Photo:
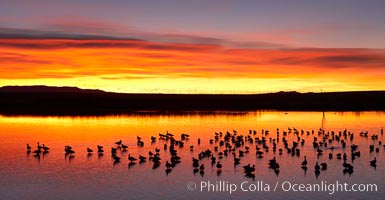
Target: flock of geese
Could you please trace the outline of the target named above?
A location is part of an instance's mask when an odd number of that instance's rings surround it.
[[[342,173],[351,175],[354,171],[353,161],[361,156],[361,150],[358,145],[354,144],[355,134],[346,130],[335,132],[333,131],[327,132],[321,129],[317,131],[309,131],[299,130],[292,128],[282,131],[277,128],[274,138],[269,130],[263,130],[258,135],[256,130],[249,130],[248,134],[238,134],[236,130],[224,132],[216,132],[213,137],[209,141],[209,148],[198,153],[196,157],[192,157],[192,167],[194,175],[199,172],[202,177],[205,171],[204,159],[209,160],[212,168],[216,168],[218,177],[222,172],[222,160],[230,156],[233,160],[234,167],[238,166],[245,155],[250,153],[251,148],[255,149],[255,157],[262,160],[268,151],[274,151],[274,157],[268,161],[267,166],[278,176],[280,169],[280,165],[277,159],[277,153],[280,157],[285,151],[287,155],[301,157],[301,150],[300,146],[304,146],[306,141],[305,138],[312,138],[312,146],[317,159],[328,151],[329,160],[335,159],[342,160]],[[182,150],[186,142],[189,141],[190,136],[184,133],[180,135],[180,139],[167,131],[165,134],[159,133],[159,137],[151,136],[152,145],[158,141],[163,141],[163,150],[170,152],[170,157],[164,163],[167,176],[182,160],[179,154],[178,150]],[[139,162],[140,164],[148,161],[152,163],[152,168],[155,169],[161,166],[160,148],[155,148],[154,151],[149,151],[148,156],[144,155],[133,156],[128,153],[129,168]],[[379,153],[380,149],[385,147],[378,139],[378,134],[370,134],[367,132],[361,132],[359,136],[365,138],[369,138],[373,141],[369,148],[370,156],[374,152]],[[112,146],[110,151],[112,160],[116,164],[120,163],[122,158],[118,156],[118,152],[127,152],[129,147],[120,140]],[[50,148],[38,142],[36,150],[32,150],[31,146],[27,143],[27,154],[33,153],[36,158],[40,159],[40,156],[49,152]],[[246,177],[254,179],[257,170],[255,164],[248,164],[243,166],[244,173]],[[314,174],[318,177],[321,172],[328,169],[328,164],[325,162],[319,163],[318,161],[314,163]],[[96,152],[99,156],[103,156],[105,151],[103,146],[97,145],[97,151],[87,147],[86,151],[89,157]],[[70,160],[74,158],[75,152],[73,148],[68,145],[64,147],[64,156]],[[305,173],[308,169],[309,163],[305,154],[303,161],[298,164]],[[367,165],[377,168],[377,160],[375,156]],[[143,147],[144,143],[141,137],[137,136],[137,146]],[[194,145],[189,145],[190,152],[194,152]],[[201,141],[198,137],[197,145],[201,145]],[[383,136],[383,128],[379,133]],[[351,145],[346,147],[349,140]],[[291,143],[287,139],[291,137]],[[338,149],[343,149],[343,151],[338,151]]]

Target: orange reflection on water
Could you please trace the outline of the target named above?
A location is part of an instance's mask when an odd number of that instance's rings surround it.
[[[137,115],[117,116],[95,117],[91,116],[87,117],[32,117],[28,116],[14,117],[0,116],[0,136],[3,142],[7,141],[16,144],[33,143],[39,141],[46,141],[46,143],[67,144],[75,143],[80,145],[83,144],[112,144],[115,140],[120,139],[127,141],[130,144],[135,144],[137,135],[149,140],[151,136],[168,131],[176,134],[187,133],[196,138],[211,138],[215,132],[236,130],[240,133],[246,134],[251,129],[261,131],[262,129],[274,131],[278,128],[285,130],[289,127],[296,127],[297,129],[312,130],[318,130],[322,125],[322,112],[252,112],[250,113],[227,113],[207,114],[203,113],[180,115]],[[325,112],[325,130],[341,130],[353,128],[353,132],[364,131],[378,132],[385,123],[384,112]]]
[[[214,132],[223,132],[236,130],[241,134],[247,134],[250,129],[255,130],[260,134],[262,129],[275,133],[276,129],[286,130],[290,127],[295,127],[299,130],[309,131],[314,130],[318,130],[322,125],[322,113],[318,112],[252,112],[250,113],[228,113],[206,114],[202,113],[198,114],[176,115],[138,115],[95,117],[8,117],[4,116],[0,117],[0,146],[3,157],[8,155],[4,152],[20,151],[24,150],[24,146],[28,143],[32,146],[36,146],[36,142],[44,143],[51,147],[52,151],[62,151],[64,145],[70,145],[84,150],[87,146],[94,147],[97,145],[113,146],[113,143],[121,139],[128,145],[136,147],[136,137],[139,136],[148,144],[151,136],[158,136],[158,133],[164,133],[167,131],[175,134],[178,139],[181,133],[189,133],[195,141],[198,137],[202,139],[202,144],[208,144],[208,140],[213,137]],[[346,112],[342,113],[328,112],[325,115],[325,130],[341,131],[347,129],[357,134],[363,131],[367,131],[378,134],[381,127],[385,124],[384,113],[380,112],[366,112],[360,113]]]

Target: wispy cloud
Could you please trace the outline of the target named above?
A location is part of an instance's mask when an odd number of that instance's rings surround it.
[[[269,74],[275,74],[294,73],[298,74],[305,73],[315,69],[326,71],[341,68],[354,68],[364,70],[372,68],[382,69],[385,62],[385,50],[371,49],[328,49],[306,48],[260,49],[243,49],[220,45],[206,44],[164,43],[140,40],[95,38],[89,39],[71,39],[67,38],[57,39],[39,39],[35,38],[13,39],[0,39],[0,50],[1,63],[5,64],[12,76],[16,77],[13,66],[20,65],[29,65],[31,78],[36,74],[53,74],[71,76],[77,76],[90,75],[95,76],[127,73],[130,77],[152,77],[152,75],[172,76],[229,77],[237,76],[244,77],[260,77]],[[6,72],[0,75],[6,77]],[[36,67],[40,70],[33,71]]]
[[[347,83],[343,88],[363,88],[368,87],[375,88],[384,83],[380,81],[385,74],[385,49],[322,48],[296,47],[280,44],[275,44],[260,42],[240,43],[214,38],[184,35],[158,35],[121,38],[109,35],[100,35],[39,31],[31,31],[15,29],[0,29],[0,80],[6,81],[17,80],[56,80],[63,84],[68,80],[79,80],[79,84],[88,84],[100,82],[98,87],[114,83],[116,87],[122,83],[139,84],[149,90],[158,86],[162,89],[187,87],[182,85],[190,84],[204,89],[208,84],[212,84],[224,91],[228,87],[234,87],[232,81],[241,80],[236,87],[247,88],[247,91],[262,87],[289,89],[320,87],[320,85],[330,87]],[[214,86],[210,86],[210,90],[214,90]],[[195,80],[206,80],[201,82]]]
[[[194,44],[205,45],[224,46],[233,48],[252,49],[262,49],[285,48],[290,47],[283,44],[259,41],[241,42],[235,39],[233,40],[188,34],[180,34],[175,33],[165,34],[141,31],[134,29],[119,34],[112,31],[106,34],[99,34],[104,32],[102,31],[89,31],[89,28],[79,28],[79,32],[74,32],[72,25],[69,31],[61,26],[61,28],[55,29],[42,30],[20,29],[0,27],[0,39],[57,39],[80,40],[110,40],[104,44],[105,46],[112,45],[128,45],[127,41],[144,41],[162,44]],[[103,43],[89,43],[88,45],[99,45],[102,47]],[[31,45],[25,44],[25,48],[32,48],[35,46]],[[110,43],[114,40],[119,40],[121,43]],[[52,44],[51,46],[46,46],[49,48],[55,48]],[[99,29],[105,30],[104,26]],[[84,44],[86,48],[88,44]],[[154,47],[158,49],[158,46]]]

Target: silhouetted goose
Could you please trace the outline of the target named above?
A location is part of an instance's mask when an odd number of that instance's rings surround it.
[[[316,169],[314,170],[320,170],[320,167],[317,161],[314,168]]]
[[[144,146],[144,142],[142,141],[137,141],[137,145],[140,147],[143,147]]]
[[[218,161],[216,165],[217,169],[222,169],[222,164]]]
[[[203,171],[205,169],[204,164],[201,164],[199,168],[200,171]]]
[[[164,134],[159,133],[159,137],[161,138],[165,138],[167,136]]]
[[[37,143],[37,149],[40,150],[42,149],[42,147],[38,141]]]
[[[175,136],[167,131],[166,134],[166,138],[168,136],[169,137],[173,137]]]
[[[309,163],[308,162],[306,158],[306,156],[304,156],[304,159],[301,165],[304,166],[305,166]]]
[[[181,136],[181,140],[184,140],[189,139],[190,136],[187,134],[182,133]]]
[[[146,157],[145,157],[141,155],[139,155],[139,158],[140,162],[145,162],[146,161]]]
[[[175,155],[171,157],[171,162],[174,164],[180,163],[181,161],[180,162],[181,158],[181,157]]]
[[[236,165],[240,164],[240,158],[238,158],[234,157],[234,165]]]
[[[152,158],[152,162],[157,163],[159,163],[161,159],[159,156],[155,156]]]
[[[98,151],[98,153],[103,153],[104,152],[103,147],[104,146],[97,145]]]
[[[166,160],[166,164],[165,165],[167,169],[172,168],[174,166],[172,164],[167,161]]]
[[[344,163],[344,168],[343,172],[344,174],[348,173],[350,176],[354,171],[354,170],[353,166],[345,162]]]
[[[375,166],[377,161],[375,156],[374,159],[370,161],[370,165],[373,166]]]
[[[250,164],[249,164],[245,166],[243,166],[245,174],[246,173],[250,173],[255,171],[255,166],[254,164],[251,168]]]
[[[119,146],[122,144],[122,140],[120,140],[114,143]]]
[[[48,147],[43,144],[42,147],[43,150],[45,151],[49,151],[50,148]]]
[[[245,154],[245,152],[241,150],[239,150],[239,157],[243,157]]]
[[[65,146],[65,153],[68,154],[73,154],[76,152],[72,150],[72,147],[68,146]]]
[[[68,154],[74,154],[76,152],[71,149],[69,149],[65,152]]]
[[[115,155],[111,158],[113,158],[115,162],[120,162],[121,158]]]
[[[193,157],[192,159],[193,163],[195,163],[199,162],[199,159],[197,159]]]
[[[216,163],[216,157],[212,156],[211,159],[211,161],[212,165]]]
[[[250,163],[247,165],[243,166],[243,167],[245,171],[251,167]]]
[[[374,150],[374,145],[370,145],[369,148],[370,152],[373,152]]]
[[[244,153],[249,152],[250,147],[249,146],[245,146],[245,148],[246,152]]]
[[[273,157],[273,159],[269,160],[269,164],[275,164],[276,162],[276,157]]]
[[[128,160],[131,162],[135,162],[137,159],[131,156],[130,157],[130,153],[128,156]]]
[[[92,153],[94,151],[88,147],[87,146],[87,151],[88,153]]]
[[[111,147],[111,154],[114,155],[117,153],[117,148]]]
[[[279,155],[282,155],[283,151],[283,149],[281,148],[277,151],[279,151]]]
[[[28,143],[26,146],[27,151],[31,151],[31,147]]]
[[[279,169],[280,166],[279,165],[276,160],[275,156],[273,159],[269,160],[269,168],[276,170]]]
[[[359,151],[352,153],[352,159],[354,159],[354,157],[360,157],[361,153],[362,152]]]
[[[194,168],[198,168],[200,166],[199,163],[200,162],[193,162],[193,166]]]
[[[327,163],[322,163],[320,164],[321,166],[321,170],[327,170]]]
[[[158,168],[160,166],[160,162],[154,162],[152,169],[154,170]]]
[[[347,154],[345,152],[343,155],[343,160],[346,161],[347,159]]]

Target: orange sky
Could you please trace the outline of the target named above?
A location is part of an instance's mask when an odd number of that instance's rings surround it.
[[[32,85],[75,86],[83,88],[96,88],[110,91],[127,92],[194,93],[250,93],[271,92],[285,90],[295,90],[305,92],[317,92],[321,89],[326,91],[361,90],[382,90],[385,83],[385,50],[380,49],[318,48],[296,48],[292,47],[270,48],[237,48],[225,45],[169,43],[153,42],[141,40],[92,39],[0,39],[0,63],[2,67],[0,73],[0,85]]]
[[[302,92],[372,90],[384,90],[385,82],[385,23],[384,1],[378,0],[356,1],[347,0],[331,1],[307,0],[277,1],[221,0],[199,1],[184,0],[98,1],[89,2],[85,0],[69,1],[13,1],[3,0],[0,7],[0,86],[11,85],[31,85],[72,86],[110,91],[134,93],[258,93],[296,90]]]

